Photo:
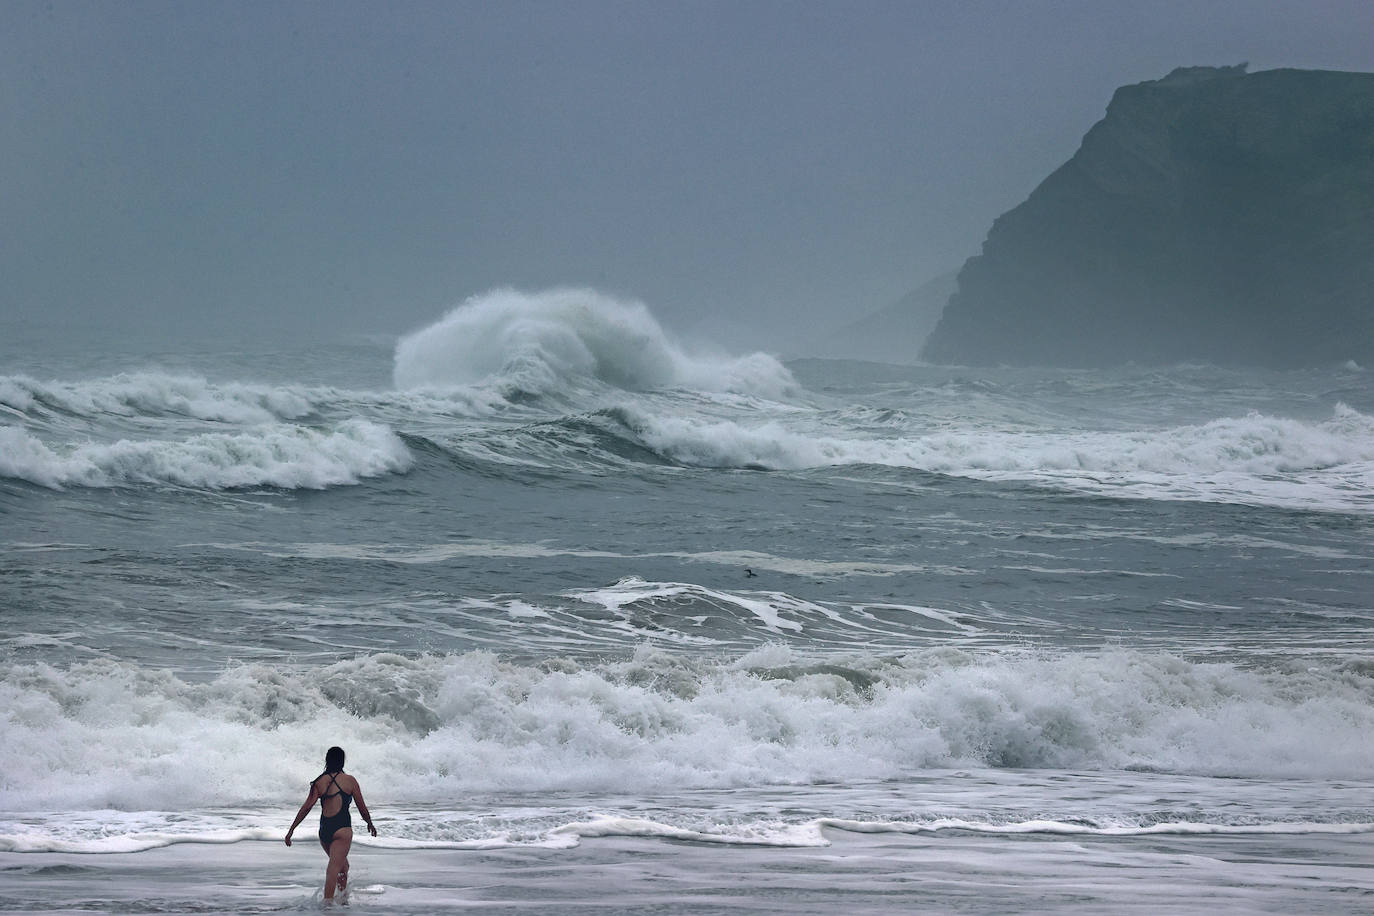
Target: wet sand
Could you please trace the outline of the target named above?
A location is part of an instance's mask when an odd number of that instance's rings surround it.
[[[727,847],[634,838],[597,838],[572,849],[418,850],[354,847],[349,909],[385,913],[479,910],[488,913],[725,914],[958,912],[963,913],[1374,913],[1374,839],[1371,835],[1323,836],[990,837],[949,833],[933,836],[863,835],[833,831],[825,848]],[[314,846],[246,842],[227,845],[187,844],[126,855],[0,854],[0,911],[58,913],[274,912],[319,910],[324,857]]]

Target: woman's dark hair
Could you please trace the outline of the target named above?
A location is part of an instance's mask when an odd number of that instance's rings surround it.
[[[345,753],[342,748],[335,746],[328,749],[325,760],[325,770],[329,773],[336,773],[343,770],[345,759]]]

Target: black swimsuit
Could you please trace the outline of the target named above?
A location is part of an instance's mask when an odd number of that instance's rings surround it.
[[[335,775],[327,772],[317,777],[315,783],[319,778],[328,775],[335,792],[327,794],[321,793],[321,816],[319,828],[319,838],[322,845],[327,851],[336,832],[341,829],[351,827],[351,818],[349,809],[352,799],[352,795],[343,791],[335,781]],[[342,795],[343,801],[340,810],[333,815],[327,816],[323,813],[325,799],[335,798]]]

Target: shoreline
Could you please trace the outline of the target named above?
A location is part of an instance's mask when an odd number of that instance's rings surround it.
[[[519,847],[476,850],[401,850],[360,846],[352,851],[351,909],[404,913],[480,909],[486,913],[583,912],[614,914],[835,913],[963,912],[1150,913],[1348,913],[1374,903],[1374,835],[1075,836],[946,834],[918,836],[827,831],[827,847],[726,847],[674,840],[619,837],[588,838],[570,849]],[[278,841],[250,841],[227,845],[176,845],[131,854],[0,853],[1,910],[24,913],[278,912],[319,910],[325,858],[304,843],[288,849]]]

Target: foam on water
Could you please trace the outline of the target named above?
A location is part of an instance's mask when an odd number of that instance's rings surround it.
[[[0,476],[17,478],[47,487],[108,487],[154,484],[217,490],[267,486],[291,489],[321,489],[332,486],[358,483],[363,478],[407,471],[414,460],[403,442],[389,428],[363,420],[348,420],[323,430],[279,423],[240,433],[204,433],[176,441],[122,439],[114,442],[49,445],[21,427],[0,426]]]
[[[856,833],[931,833],[943,831],[959,831],[990,834],[1044,834],[1074,836],[1230,835],[1301,835],[1314,834],[1345,835],[1374,833],[1374,822],[1327,823],[1299,821],[1288,822],[1236,824],[1197,822],[1170,822],[1143,824],[1095,824],[1038,819],[1008,823],[996,823],[945,818],[922,822],[859,821],[828,818],[817,822],[817,826]]]
[[[553,830],[552,834],[584,838],[616,836],[625,837],[648,837],[680,841],[726,845],[782,846],[789,847],[824,846],[828,844],[821,832],[821,822],[815,821],[798,824],[761,824],[735,825],[731,828],[712,830],[690,829],[641,818],[604,816],[588,821],[567,824]]]
[[[642,303],[621,301],[586,289],[555,289],[531,294],[504,289],[473,297],[430,326],[403,337],[396,346],[394,378],[398,388],[470,386],[494,382],[532,393],[562,393],[591,381],[633,391],[677,386],[701,390],[752,393],[775,398],[796,387],[791,375],[775,358],[759,353],[739,358],[690,353],[667,335]]]
[[[815,663],[772,645],[732,660],[691,659],[645,649],[629,660],[588,664],[554,658],[538,664],[516,664],[479,651],[456,656],[367,656],[308,671],[260,664],[236,667],[203,684],[126,662],[94,662],[65,666],[11,664],[0,679],[0,772],[5,772],[3,810],[169,809],[290,802],[317,768],[301,751],[334,741],[352,749],[349,761],[387,786],[393,801],[433,803],[475,792],[544,791],[665,791],[692,787],[749,786],[899,778],[927,768],[958,766],[1150,770],[1195,774],[1336,777],[1366,774],[1374,745],[1374,680],[1367,667],[1330,660],[1263,670],[1142,651],[970,653],[947,649]]]
[[[233,383],[213,383],[202,377],[170,375],[156,372],[138,372],[79,382],[57,381],[42,382],[27,376],[0,376],[0,405],[19,415],[42,418],[56,415],[97,419],[109,417],[186,417],[204,420],[257,424],[305,418],[319,407],[322,394],[327,399],[330,390],[313,391],[303,386],[279,386]]]
[[[312,815],[291,858],[279,842],[327,745],[345,745],[383,834],[356,844],[394,849],[566,848],[594,836],[577,861],[607,866],[588,882],[614,887],[632,858],[661,886],[666,861],[694,888],[700,864],[729,862],[767,895],[779,874],[802,876],[823,908],[839,879],[863,882],[875,909],[943,885],[956,909],[972,887],[1012,889],[989,908],[1013,912],[1030,888],[1056,905],[1110,879],[1116,894],[1096,910],[1149,906],[1179,862],[1244,910],[1278,870],[1291,877],[1287,911],[1308,912],[1306,888],[1328,884],[1331,913],[1348,909],[1373,823],[1374,687],[1367,580],[1373,392],[1366,373],[1213,373],[1018,373],[793,366],[811,391],[780,388],[775,365],[653,350],[656,329],[609,309],[522,312],[507,302],[450,354],[491,359],[489,375],[444,375],[450,338],[408,365],[440,380],[390,391],[391,346],[319,352],[297,367],[271,353],[175,363],[242,383],[148,372],[93,378],[71,357],[63,381],[0,378],[0,524],[6,541],[0,646],[0,848],[30,907],[79,908],[123,894],[130,910],[203,906],[204,882],[188,877],[182,906],[163,889],[206,863],[253,862],[212,881],[260,909],[265,862],[305,907],[297,872],[319,879]],[[504,874],[513,859],[558,863],[558,854],[387,856],[388,908],[426,881],[443,907],[483,863]],[[1351,510],[1326,516],[1162,503],[1176,498]],[[179,492],[357,483],[331,494]],[[1183,884],[1173,894],[1180,911],[1227,909]],[[239,845],[90,860],[73,857],[200,843]],[[694,899],[716,905],[743,886],[730,874]],[[566,899],[563,867],[547,868],[550,899]],[[1078,497],[1083,493],[1141,496],[1152,506]],[[772,852],[832,843],[841,855]],[[650,337],[648,363],[635,354],[636,327]],[[91,363],[110,373],[137,361]],[[126,525],[153,516],[156,532]]]
[[[829,845],[834,831],[855,834],[958,834],[1105,837],[1177,836],[1350,836],[1374,832],[1374,812],[1367,806],[1368,780],[1222,779],[1129,771],[1106,772],[963,769],[926,771],[908,780],[713,789],[627,794],[621,792],[523,793],[508,789],[490,795],[463,791],[432,803],[410,803],[397,798],[378,773],[366,772],[363,780],[380,835],[375,838],[359,833],[354,844],[392,849],[493,849],[507,847],[570,848],[593,836],[662,839],[713,846],[812,847]],[[277,841],[299,797],[278,803],[205,808],[41,811],[0,811],[0,852],[125,853],[176,845]]]
[[[530,294],[500,291],[471,299],[437,323],[401,339],[394,356],[395,392],[212,381],[141,371],[82,381],[39,381],[26,376],[0,376],[0,474],[50,486],[174,485],[217,489],[246,486],[323,487],[406,470],[418,460],[392,433],[400,432],[465,468],[498,466],[497,477],[539,468],[574,474],[632,467],[638,472],[662,466],[799,470],[870,465],[987,480],[1025,481],[1058,489],[1152,499],[1183,499],[1366,512],[1374,510],[1374,417],[1337,402],[1324,421],[1253,412],[1196,423],[1156,427],[1142,417],[1122,428],[1089,428],[1007,385],[992,405],[940,386],[903,392],[900,407],[840,403],[801,391],[785,368],[763,353],[739,358],[693,354],[672,341],[644,307],[576,289]],[[1109,413],[1093,423],[1127,420]]]
[[[772,819],[681,825],[647,818],[610,814],[550,825],[549,814],[539,814],[477,836],[470,835],[474,825],[456,829],[448,838],[410,829],[426,820],[426,813],[392,812],[382,823],[386,836],[354,835],[353,846],[406,850],[480,850],[515,848],[569,849],[591,838],[628,837],[712,845],[798,848],[830,846],[827,830],[858,834],[933,834],[947,832],[1004,836],[1029,835],[1097,837],[1190,836],[1350,836],[1374,833],[1374,821],[1333,822],[1287,821],[1242,824],[1199,821],[1148,823],[1091,823],[1042,819],[1003,821],[940,817],[921,821],[891,821],[828,817],[789,821]],[[34,826],[0,819],[0,852],[27,853],[125,854],[178,845],[223,845],[253,841],[281,842],[280,812],[245,812],[234,820],[272,826],[216,826],[225,817],[213,815],[194,818],[170,812],[141,812],[135,817],[121,816],[121,811],[96,812],[102,820],[65,818]],[[309,830],[304,830],[300,842],[308,840]]]
[[[833,428],[807,426],[777,419],[753,425],[730,419],[653,415],[632,408],[622,412],[629,429],[645,446],[679,464],[697,467],[799,469],[867,464],[899,467],[983,479],[1025,480],[1120,495],[1374,510],[1374,418],[1339,404],[1330,419],[1317,423],[1257,414],[1168,429],[1098,432],[977,428],[915,432],[897,436],[856,438]]]

